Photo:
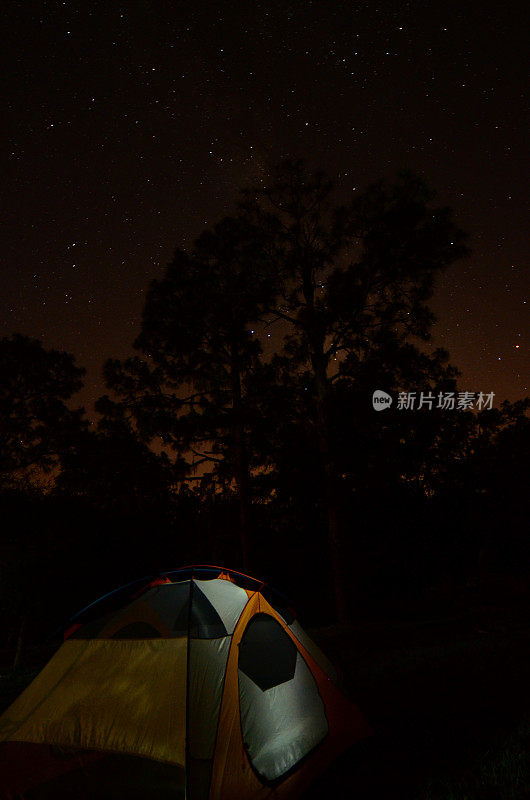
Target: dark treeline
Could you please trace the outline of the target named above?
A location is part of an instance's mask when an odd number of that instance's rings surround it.
[[[480,411],[436,408],[439,393],[459,393],[458,372],[446,353],[429,342],[434,319],[428,305],[438,273],[466,257],[465,239],[446,208],[439,208],[421,180],[404,174],[392,185],[377,182],[348,204],[335,205],[332,188],[323,175],[306,173],[302,164],[284,164],[277,169],[269,185],[244,191],[236,214],[203,233],[190,250],[178,250],[162,276],[148,287],[136,357],[104,365],[108,394],[97,402],[98,421],[89,423],[83,410],[73,408],[85,373],[69,354],[45,350],[40,343],[20,335],[0,340],[0,505],[3,525],[0,547],[0,644],[17,660],[25,641],[34,641],[103,592],[135,578],[188,563],[217,563],[248,571],[290,591],[313,622],[430,608],[437,590],[455,595],[464,588],[504,576],[514,590],[523,591],[530,554],[527,534],[527,461],[530,450],[529,400]],[[433,393],[434,408],[372,410],[372,395],[375,390]]]

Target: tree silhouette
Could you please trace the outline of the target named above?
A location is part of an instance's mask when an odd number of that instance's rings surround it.
[[[107,398],[103,401],[108,414],[129,416],[146,441],[154,442],[157,437],[180,457],[193,456],[190,468],[211,472],[224,486],[235,484],[238,499],[242,566],[248,570],[248,546],[251,456],[247,444],[247,430],[251,423],[252,407],[247,388],[248,378],[259,362],[262,347],[251,328],[274,289],[274,278],[263,237],[246,220],[228,218],[200,236],[191,252],[177,251],[162,280],[153,281],[148,292],[142,320],[142,331],[134,346],[145,356],[122,363],[113,360],[106,365],[107,384],[120,399],[117,403]]]
[[[73,356],[67,353],[44,349],[41,342],[16,333],[13,337],[0,339],[0,486],[7,488],[40,479],[59,466],[61,453],[70,446],[70,437],[85,426],[82,419],[83,409],[71,410],[66,403],[81,387],[85,370],[75,365]]]
[[[82,409],[70,410],[66,402],[81,388],[84,369],[76,366],[72,354],[44,349],[40,341],[18,334],[0,340],[0,498],[2,505],[3,535],[0,544],[0,583],[2,590],[1,608],[8,618],[11,631],[16,637],[14,665],[18,665],[26,635],[27,622],[33,608],[47,592],[49,577],[42,568],[51,551],[56,553],[60,548],[56,529],[46,528],[42,513],[46,499],[42,491],[47,475],[54,479],[58,473],[64,456],[72,446],[72,442],[86,427]]]
[[[198,239],[191,253],[178,250],[163,279],[151,283],[143,314],[142,331],[134,345],[142,357],[107,363],[105,378],[116,399],[102,399],[108,419],[127,419],[148,444],[166,447],[201,471],[201,484],[214,477],[218,488],[235,486],[239,506],[242,564],[247,567],[251,485],[264,501],[298,492],[306,472],[292,468],[297,458],[286,447],[300,446],[299,458],[320,466],[321,503],[327,522],[336,607],[340,619],[348,615],[343,564],[345,494],[349,487],[366,484],[362,463],[369,427],[377,436],[369,447],[375,464],[376,454],[395,453],[395,463],[385,457],[385,464],[400,479],[430,481],[440,466],[445,445],[432,421],[377,425],[360,410],[356,420],[347,422],[348,410],[382,382],[387,390],[454,387],[456,374],[443,350],[427,351],[433,317],[428,305],[437,274],[465,254],[464,235],[452,222],[450,210],[433,205],[433,196],[420,179],[404,173],[392,186],[379,181],[345,206],[334,203],[331,184],[321,173],[309,174],[300,162],[279,165],[268,185],[245,191],[238,218],[228,218]],[[252,332],[255,325],[277,326],[284,347],[265,364],[259,340]],[[430,453],[439,453],[439,465]]]
[[[164,454],[155,453],[130,430],[95,431],[86,429],[72,440],[72,447],[62,456],[62,469],[56,480],[55,489],[58,494],[74,498],[82,498],[101,511],[131,515],[147,510],[167,505],[171,488],[176,478],[176,471]]]
[[[308,418],[310,433],[318,447],[322,470],[337,614],[343,620],[347,615],[346,591],[343,573],[343,544],[344,538],[340,473],[332,432],[332,399],[335,385],[360,382],[370,363],[382,359],[397,380],[395,364],[403,364],[402,374],[407,375],[407,360],[420,361],[420,353],[410,340],[429,341],[433,316],[427,305],[438,273],[465,254],[464,234],[454,226],[449,209],[432,207],[433,197],[421,180],[405,173],[392,187],[377,182],[346,206],[333,205],[332,186],[322,173],[308,174],[301,162],[287,162],[276,168],[270,185],[246,190],[243,206],[250,220],[269,237],[268,251],[275,254],[280,289],[276,302],[268,307],[269,324],[280,323],[287,327],[280,369],[286,374],[297,375],[300,392],[309,391],[311,412]],[[438,370],[446,355],[438,351],[425,366]]]

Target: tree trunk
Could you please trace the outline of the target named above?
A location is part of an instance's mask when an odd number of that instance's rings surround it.
[[[232,399],[232,406],[234,414],[233,426],[235,465],[235,478],[237,487],[239,511],[239,525],[241,558],[243,571],[248,574],[250,570],[249,565],[249,555],[250,497],[249,463],[243,417],[241,379],[237,345],[233,345],[231,359]]]
[[[345,580],[344,559],[344,537],[342,503],[339,490],[339,479],[330,447],[328,426],[324,404],[317,399],[317,422],[316,420],[318,445],[323,467],[324,493],[327,515],[329,552],[334,594],[336,616],[339,622],[345,622],[349,618]]]
[[[334,457],[331,449],[327,405],[330,383],[328,376],[328,356],[325,350],[325,333],[320,323],[315,305],[313,273],[311,267],[306,265],[302,269],[302,282],[304,299],[306,304],[306,333],[308,340],[314,380],[315,418],[316,436],[323,469],[324,493],[327,515],[329,552],[335,604],[336,617],[339,622],[345,622],[349,618],[343,560],[343,545],[344,539],[342,501],[339,490],[339,481]]]

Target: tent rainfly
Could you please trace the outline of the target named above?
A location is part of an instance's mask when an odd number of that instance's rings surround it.
[[[260,581],[218,567],[196,567],[179,570],[117,590],[81,612],[65,634],[65,641],[43,670],[0,719],[0,797],[4,800],[96,800],[103,798],[194,800],[258,800],[299,797],[336,756],[371,731],[355,705],[338,689],[335,670],[314,642],[305,634],[282,596]]]

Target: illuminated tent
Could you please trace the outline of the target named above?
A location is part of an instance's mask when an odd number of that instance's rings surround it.
[[[370,732],[358,709],[337,689],[335,669],[306,634],[281,596],[261,582],[235,572],[209,567],[192,567],[118,590],[81,613],[67,632],[64,643],[43,670],[0,719],[0,798],[34,800],[72,798],[87,800],[116,797],[203,800],[237,800],[298,797],[340,752]]]

